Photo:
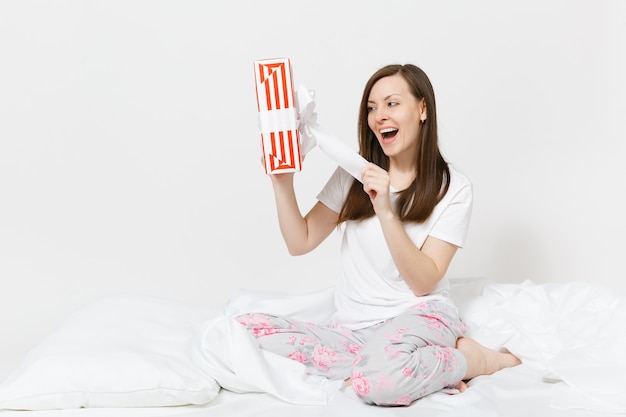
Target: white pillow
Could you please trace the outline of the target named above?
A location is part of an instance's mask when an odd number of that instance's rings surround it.
[[[27,354],[22,364],[0,386],[0,409],[27,410],[63,409],[86,407],[134,407],[167,406],[208,403],[218,395],[220,388],[214,379],[201,371],[193,362],[191,356],[191,343],[197,328],[206,320],[215,316],[216,312],[204,307],[160,298],[134,295],[118,295],[95,301],[69,315],[55,331]]]

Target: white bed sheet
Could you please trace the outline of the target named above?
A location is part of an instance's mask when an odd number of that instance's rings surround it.
[[[225,307],[223,314],[212,314],[200,328],[193,340],[194,358],[199,367],[213,374],[224,388],[209,404],[171,407],[95,408],[20,412],[8,410],[0,411],[2,417],[30,416],[35,417],[110,416],[179,416],[183,417],[226,416],[233,417],[256,416],[397,416],[564,416],[596,417],[626,414],[626,396],[621,394],[621,380],[626,371],[626,336],[623,331],[626,318],[626,299],[601,287],[586,283],[550,284],[539,285],[529,282],[518,284],[501,284],[481,279],[466,279],[453,281],[452,293],[468,326],[468,334],[487,346],[508,349],[522,359],[523,365],[471,380],[468,389],[464,394],[451,395],[437,392],[409,406],[389,408],[367,406],[357,399],[349,386],[303,378],[297,363],[274,355],[257,352],[243,361],[236,361],[244,353],[222,348],[231,345],[221,340],[222,350],[210,355],[207,350],[218,346],[210,344],[220,338],[206,338],[207,333],[223,332],[224,337],[237,337],[223,318],[245,311],[253,310],[293,314],[304,319],[323,319],[332,304],[330,289],[306,296],[294,296],[243,291],[235,295]],[[244,378],[234,378],[234,372],[249,372]],[[285,366],[291,367],[292,375],[285,375]],[[257,389],[269,393],[255,393]]]
[[[441,393],[432,394],[408,407],[386,408],[367,406],[357,399],[349,388],[342,389],[328,405],[316,406],[295,405],[281,401],[268,394],[252,393],[244,394],[222,391],[218,397],[209,404],[194,406],[130,408],[94,408],[40,411],[0,411],[1,417],[262,417],[349,417],[353,416],[366,417],[400,417],[417,416],[432,417],[436,416],[457,417],[589,417],[615,416],[615,414],[586,410],[560,409],[550,406],[552,386],[542,381],[538,373],[523,365],[513,370],[504,371],[488,377],[479,377],[470,383],[470,389],[462,394],[453,396]]]

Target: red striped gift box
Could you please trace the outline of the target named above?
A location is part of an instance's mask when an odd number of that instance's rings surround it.
[[[298,126],[298,121],[292,76],[291,64],[288,58],[260,59],[254,62],[256,93],[259,116],[259,126],[261,133],[261,142],[266,173],[271,174],[301,171],[302,159]]]

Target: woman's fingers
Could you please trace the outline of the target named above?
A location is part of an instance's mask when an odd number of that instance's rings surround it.
[[[363,169],[362,174],[362,181],[364,188],[365,192],[375,191],[376,193],[385,192],[389,187],[389,179],[387,171],[383,169],[372,163],[370,163]]]

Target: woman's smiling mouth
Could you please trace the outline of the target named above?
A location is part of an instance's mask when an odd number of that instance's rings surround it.
[[[386,128],[380,130],[380,133],[382,137],[382,142],[387,143],[392,142],[395,137],[399,129],[395,128]]]

